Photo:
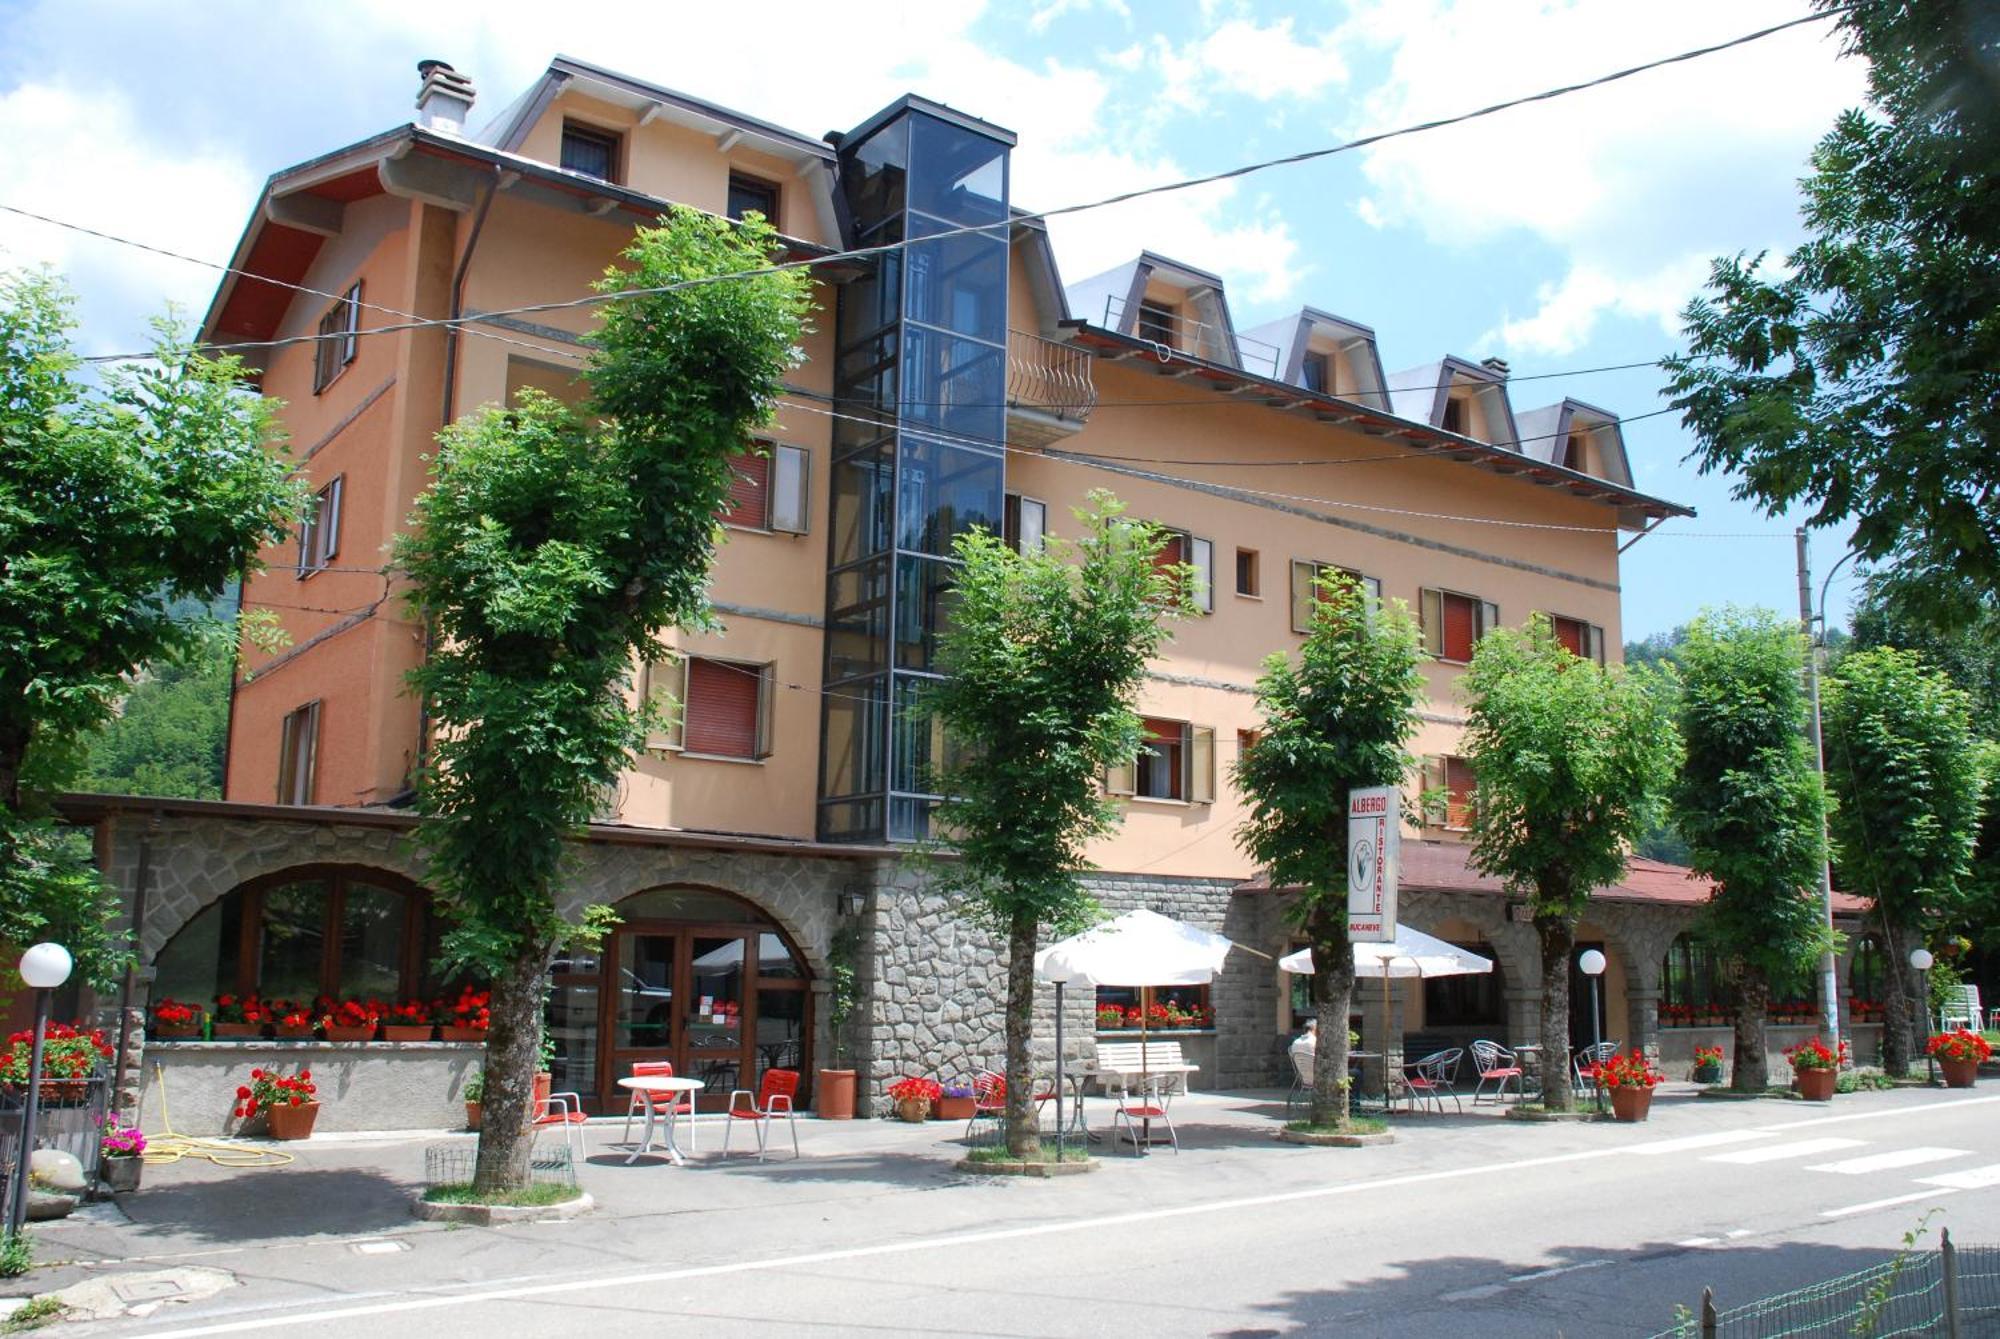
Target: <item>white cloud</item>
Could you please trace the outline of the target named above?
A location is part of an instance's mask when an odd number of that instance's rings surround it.
[[[1435,243],[1462,248],[1526,235],[1559,251],[1567,273],[1543,289],[1538,312],[1502,323],[1497,333],[1519,352],[1573,351],[1608,312],[1655,320],[1670,333],[1709,255],[1785,243],[1795,236],[1795,185],[1810,147],[1840,109],[1860,101],[1864,75],[1857,61],[1839,60],[1831,24],[1816,24],[1614,84],[1367,150],[1363,166],[1371,191],[1355,208],[1366,223],[1414,227]],[[1798,14],[1793,0],[1755,0],[1709,9],[1548,0],[1489,0],[1453,6],[1440,0],[1368,0],[1343,29],[1343,40],[1382,48],[1389,76],[1362,101],[1348,134],[1394,127],[1561,85],[1752,31]]]
[[[1283,98],[1316,96],[1329,86],[1347,81],[1348,69],[1337,48],[1338,30],[1331,31],[1316,42],[1301,42],[1293,35],[1293,21],[1286,17],[1267,27],[1242,19],[1227,21],[1198,42],[1199,59],[1221,87],[1265,101]]]

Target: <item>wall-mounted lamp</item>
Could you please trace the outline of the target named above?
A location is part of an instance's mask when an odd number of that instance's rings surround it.
[[[842,892],[837,897],[837,909],[840,915],[847,917],[858,917],[865,913],[866,906],[866,894],[859,892]]]

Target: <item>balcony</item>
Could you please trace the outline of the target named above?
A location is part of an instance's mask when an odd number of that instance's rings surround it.
[[[1008,336],[1007,409],[1007,439],[1010,444],[1033,447],[1050,445],[1080,431],[1098,400],[1092,376],[1092,357],[1085,349],[1011,329]]]

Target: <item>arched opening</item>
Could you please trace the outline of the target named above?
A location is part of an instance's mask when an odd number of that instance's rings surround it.
[[[153,996],[203,1005],[223,993],[307,1004],[319,997],[396,1000],[427,997],[444,984],[433,977],[437,930],[427,891],[398,874],[363,866],[306,864],[243,883],[197,913],[162,948],[154,960]]]
[[[810,974],[803,954],[772,918],[749,901],[712,889],[678,886],[648,890],[615,904],[621,921],[597,951],[571,951],[554,963],[547,1021],[556,1052],[551,1071],[555,1090],[578,1092],[589,1110],[622,1111],[628,1096],[616,1084],[639,1062],[671,1061],[676,1074],[703,1080],[700,1109],[723,1110],[732,1088],[756,1088],[768,1068],[790,1069],[811,1076]]]

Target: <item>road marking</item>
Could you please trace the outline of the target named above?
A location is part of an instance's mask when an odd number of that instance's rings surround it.
[[[1720,1245],[1722,1239],[1714,1237],[1698,1236],[1675,1243],[1678,1247],[1687,1248],[1699,1248]]]
[[[1734,1229],[1727,1232],[1727,1237],[1734,1239],[1746,1237],[1753,1235],[1752,1229]]]
[[[1626,1152],[1646,1156],[1655,1156],[1772,1138],[1772,1132],[1760,1129],[1735,1130],[1665,1140],[1630,1147]]]
[[[1821,1216],[1835,1218],[1918,1201],[1935,1199],[1944,1195],[1958,1193],[1955,1189],[1943,1188],[1912,1193],[1824,1211]]]
[[[2000,1184],[2000,1164],[1929,1177],[1918,1178],[1920,1184],[1939,1186],[1955,1189],[1980,1189]]]
[[[1812,1118],[1780,1124],[1767,1125],[1761,1128],[1778,1132],[1860,1121],[1907,1116],[1919,1116],[1951,1111],[1957,1108],[1990,1104],[2000,1102],[2000,1097],[1978,1097],[1972,1098],[1936,1101],[1833,1116]]]
[[[1509,1277],[1508,1283],[1522,1283],[1542,1280],[1574,1272],[1608,1266],[1615,1262],[1609,1259],[1594,1259],[1560,1266],[1556,1266]]]
[[[1867,1141],[1834,1137],[1825,1137],[1726,1153],[1711,1155],[1704,1161],[1748,1165],[1816,1155],[1841,1149],[1861,1146]]]
[[[1807,1170],[1852,1175],[1856,1175],[1969,1156],[1969,1151],[1938,1147],[1916,1147],[1809,1166]]]

